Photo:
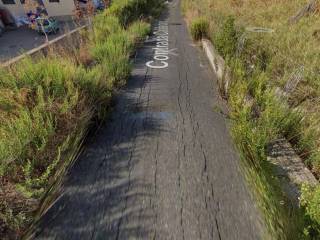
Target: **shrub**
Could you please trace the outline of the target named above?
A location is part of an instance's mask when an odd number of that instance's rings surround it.
[[[111,35],[105,41],[101,43],[97,43],[93,48],[92,46],[92,53],[93,57],[101,63],[102,62],[108,60],[116,60],[116,58],[124,56],[128,56],[133,49],[133,43],[130,37],[129,33],[125,32],[126,31],[122,31]]]
[[[104,42],[108,37],[109,35],[117,32],[121,30],[122,28],[117,17],[110,15],[106,16],[105,14],[99,14],[94,17],[93,24],[93,33],[91,37],[93,42],[98,43]]]
[[[142,21],[137,21],[130,25],[130,26],[128,30],[131,35],[132,39],[133,37],[133,42],[135,43],[139,42],[149,34],[151,29],[150,24]]]
[[[198,18],[194,20],[193,20],[190,27],[191,34],[193,39],[197,41],[202,39],[203,38],[208,37],[209,29],[209,22],[204,18]]]

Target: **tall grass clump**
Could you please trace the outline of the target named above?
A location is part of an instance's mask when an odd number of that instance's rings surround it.
[[[91,53],[94,58],[99,64],[103,65],[103,71],[109,80],[111,78],[111,85],[117,84],[122,85],[124,80],[130,75],[131,69],[131,64],[129,59],[134,50],[136,44],[140,41],[149,33],[150,29],[150,25],[139,21],[135,22],[126,29],[120,25],[119,21],[116,21],[114,16],[110,15],[111,16],[102,16],[107,22],[116,26],[109,25],[111,26],[107,27],[113,29],[113,33],[104,38],[100,38],[102,37],[97,33],[93,39],[93,45],[91,49]],[[94,32],[106,31],[104,29],[100,29],[100,26],[97,28],[94,27]]]
[[[130,25],[130,26],[128,29],[129,32],[131,36],[133,42],[136,44],[140,42],[149,34],[150,34],[151,29],[150,24],[143,21],[137,21]]]
[[[119,19],[115,16],[110,15],[106,16],[105,14],[99,14],[94,17],[93,24],[93,33],[90,35],[91,39],[89,40],[96,42],[96,43],[103,42],[112,34],[120,31],[122,28],[119,22]]]
[[[129,58],[130,54],[133,49],[133,42],[130,41],[129,33],[125,31],[121,31],[108,37],[106,41],[102,43],[98,43],[93,47],[92,52],[93,57],[97,60],[97,62],[104,66],[103,68],[106,75],[110,78],[112,78],[112,82],[115,84],[117,82],[125,79],[129,76],[131,69]]]
[[[203,38],[207,38],[209,35],[209,22],[204,18],[197,18],[191,22],[190,31],[193,39],[197,41],[201,40]]]

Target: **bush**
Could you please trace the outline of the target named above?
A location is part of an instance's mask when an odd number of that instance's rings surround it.
[[[122,28],[117,17],[110,15],[106,16],[105,14],[99,14],[94,17],[93,24],[93,33],[91,37],[93,42],[96,43],[100,43],[105,41],[108,37],[111,34],[115,33],[121,30]]]
[[[139,40],[147,35],[150,31],[150,26],[149,24],[138,21],[134,23],[126,30],[120,26],[119,22],[112,20],[113,24],[118,24],[118,26],[113,26],[114,32],[106,36],[103,41],[100,40],[95,42],[91,49],[92,56],[96,59],[96,61],[102,65],[101,70],[109,80],[109,86],[113,87],[115,84],[122,85],[124,80],[130,75],[131,69],[131,65],[129,59],[131,54],[132,54],[136,44]],[[99,29],[95,29],[96,34],[101,35],[99,32],[104,30]],[[115,17],[109,16],[104,18],[107,19],[110,17],[112,19]]]
[[[193,20],[190,27],[191,34],[193,39],[197,41],[202,39],[203,38],[208,37],[209,29],[209,22],[204,18],[198,18],[194,20]]]

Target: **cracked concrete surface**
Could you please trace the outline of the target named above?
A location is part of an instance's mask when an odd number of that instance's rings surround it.
[[[35,234],[35,239],[177,239],[195,240],[197,239],[254,240],[262,238],[263,229],[260,217],[239,169],[239,159],[233,147],[223,116],[212,109],[220,103],[214,77],[202,53],[192,43],[180,13],[179,1],[173,1],[160,19],[169,23],[169,49],[177,48],[178,56],[170,56],[169,67],[164,69],[149,69],[144,64],[153,58],[154,41],[147,41],[138,52],[134,64],[134,70],[126,88],[117,97],[117,103],[111,118],[86,145],[85,150],[68,175],[62,190],[62,195],[44,217]]]

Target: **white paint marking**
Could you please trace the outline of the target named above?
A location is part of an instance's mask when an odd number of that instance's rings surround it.
[[[170,58],[169,54],[170,55],[177,56],[179,55],[174,51],[178,50],[176,48],[172,49],[169,49],[169,31],[168,22],[166,21],[160,21],[159,20],[158,25],[154,30],[154,35],[156,36],[151,39],[149,39],[145,42],[156,42],[156,47],[152,48],[154,52],[153,60],[147,62],[146,65],[147,67],[155,69],[161,69],[166,68],[169,66],[168,61]]]

